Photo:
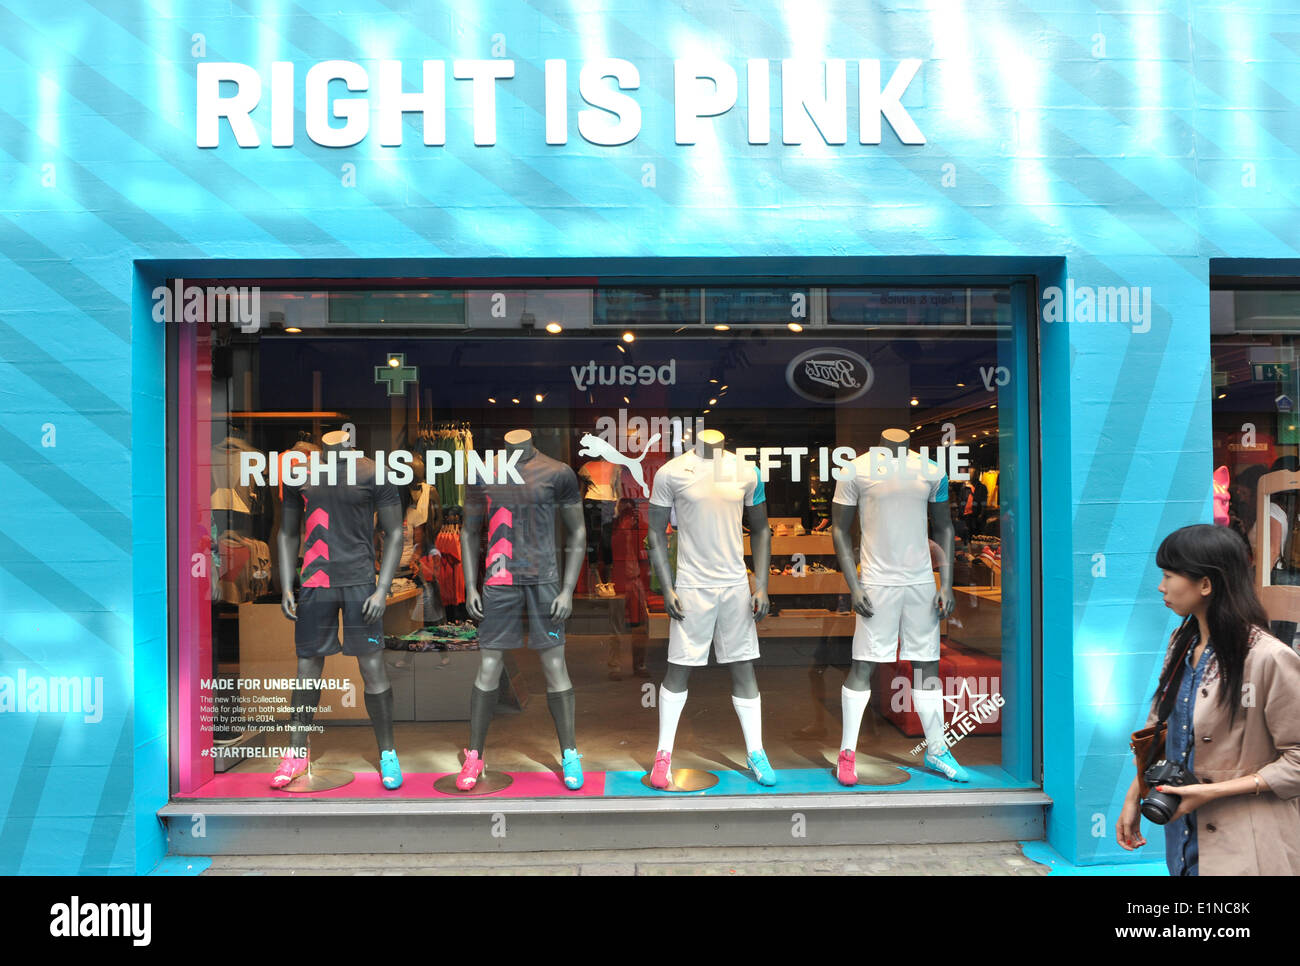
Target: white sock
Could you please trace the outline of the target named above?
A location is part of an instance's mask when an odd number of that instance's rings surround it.
[[[870,689],[859,691],[842,686],[841,692],[842,714],[842,733],[841,750],[847,749],[855,752],[859,737],[861,721],[865,710],[868,705],[871,693]]]
[[[667,690],[661,685],[659,695],[659,716],[660,726],[658,751],[672,752],[679,719],[687,699],[688,692],[672,692]]]
[[[937,757],[945,752],[943,700],[942,692],[937,690],[913,689],[912,693],[914,709],[921,721],[927,744],[926,753]]]
[[[762,750],[761,728],[761,696],[757,696],[751,699],[740,698],[733,695],[732,699],[733,705],[739,718],[746,746],[747,752],[752,752]]]

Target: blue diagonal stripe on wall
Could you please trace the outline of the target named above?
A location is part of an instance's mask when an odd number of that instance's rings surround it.
[[[52,145],[41,141],[40,160],[54,162],[67,178],[70,173],[78,196],[87,203],[85,209],[125,238],[134,241],[146,229],[150,240],[175,246],[172,250],[175,256],[197,257],[203,254],[202,249],[172,229],[152,212],[136,204],[94,174],[92,170]],[[37,133],[6,112],[0,110],[0,145],[7,151],[34,147],[40,139]],[[18,160],[31,161],[20,156]]]
[[[27,454],[30,458],[43,461],[39,466],[26,459],[20,458],[6,464],[10,469],[69,513],[79,518],[90,528],[128,555],[131,551],[131,521],[128,515],[115,508],[96,492],[63,468],[50,461],[46,455],[32,447],[0,425],[0,446],[14,454]]]
[[[104,603],[82,590],[80,586],[43,561],[4,530],[0,530],[0,558],[6,561],[0,568],[7,571],[12,579],[25,585],[37,594],[50,601],[51,611],[65,613],[80,624],[96,639],[107,645],[120,654],[130,653],[130,625],[124,617],[109,610]]]
[[[123,345],[129,342],[129,320],[125,302],[117,295],[109,291],[64,256],[48,247],[23,229],[7,216],[0,214],[0,248],[12,262],[49,288],[54,297],[67,301]]]
[[[108,776],[103,785],[96,807],[85,850],[82,855],[80,873],[84,875],[105,874],[111,871],[113,855],[124,830],[129,831],[133,823],[130,812],[133,790],[133,769],[134,765],[131,716],[123,717]]]
[[[354,254],[351,248],[323,232],[307,218],[284,210],[260,185],[214,155],[206,159],[204,169],[213,173],[202,186],[215,196],[224,199],[232,209],[280,240],[293,252],[308,253],[315,247],[328,243],[331,248],[343,254]],[[68,54],[68,61],[75,69],[68,73],[70,93],[133,138],[138,136],[118,118],[134,114],[148,116],[148,108],[76,56]],[[4,38],[21,35],[31,27],[0,7],[0,42],[22,59],[24,54]],[[193,175],[196,168],[193,159],[184,158],[154,142],[148,146],[150,151],[158,154],[178,171]]]
[[[4,810],[0,815],[0,872],[13,875],[19,871],[29,844],[32,828],[50,771],[49,764],[54,760],[65,719],[63,714],[43,713],[35,716],[36,721],[23,756],[21,773],[23,780],[15,783]],[[7,747],[6,754],[13,754],[14,749]]]
[[[25,376],[36,382],[52,396],[61,400],[73,411],[79,414],[124,448],[130,445],[130,414],[69,366],[57,359],[0,317],[0,347],[5,361],[21,359],[20,365]]]

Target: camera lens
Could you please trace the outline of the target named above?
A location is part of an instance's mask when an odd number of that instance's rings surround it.
[[[1161,792],[1152,792],[1141,804],[1142,815],[1154,824],[1163,825],[1168,823],[1177,809],[1176,797]]]

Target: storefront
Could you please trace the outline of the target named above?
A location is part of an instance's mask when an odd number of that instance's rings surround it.
[[[424,17],[390,11],[258,16],[185,15],[119,23],[78,4],[76,27],[6,15],[25,120],[10,119],[25,144],[3,246],[11,301],[0,322],[10,393],[4,407],[12,512],[0,529],[0,591],[6,604],[0,770],[11,789],[0,846],[6,871],[144,871],[171,852],[581,848],[634,845],[1041,839],[1079,865],[1122,860],[1113,824],[1131,775],[1127,733],[1143,719],[1170,624],[1154,588],[1154,546],[1169,529],[1210,518],[1211,375],[1230,364],[1211,354],[1211,277],[1276,275],[1269,260],[1296,257],[1280,150],[1230,155],[1272,137],[1271,120],[1181,106],[1229,96],[1249,108],[1273,67],[1235,63],[1273,27],[1197,6],[1140,14],[876,9],[788,19],[779,5],[646,12],[500,4]],[[753,626],[697,630],[704,659],[682,680],[657,540],[677,581],[703,553],[672,471],[718,446],[740,458],[733,511],[746,528],[726,560]],[[882,657],[864,643],[841,559],[869,574],[919,559],[922,578],[872,580],[866,594],[915,650]],[[882,443],[929,475],[918,502],[876,503],[862,493]],[[548,497],[521,508],[493,488],[536,459],[549,468]],[[502,638],[503,582],[545,612]],[[384,610],[364,633],[306,600]],[[274,788],[284,756],[302,747],[311,771]],[[648,773],[667,744],[679,785],[654,788]],[[468,792],[455,783],[476,743],[488,768]],[[310,495],[327,463],[342,475],[328,501]],[[856,746],[856,785],[837,777],[837,753]],[[938,735],[961,773],[926,762]],[[713,607],[705,579],[682,606]],[[582,754],[580,786],[561,754]],[[400,786],[380,755],[400,758]]]

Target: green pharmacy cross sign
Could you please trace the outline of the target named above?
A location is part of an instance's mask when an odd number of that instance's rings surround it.
[[[406,365],[404,353],[389,353],[387,365],[375,366],[375,384],[387,383],[389,396],[404,395],[407,382],[418,382],[418,367]]]

